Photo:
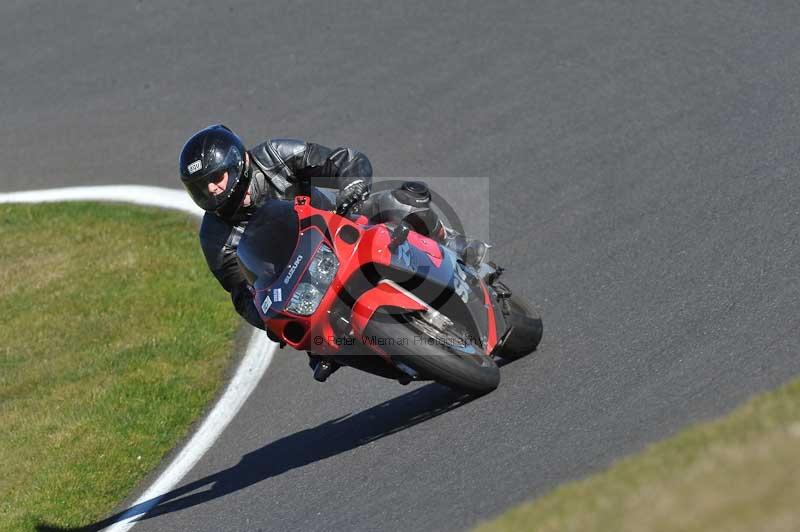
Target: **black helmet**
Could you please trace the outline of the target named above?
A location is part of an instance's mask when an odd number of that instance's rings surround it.
[[[250,174],[245,163],[245,148],[239,137],[224,125],[219,124],[208,127],[194,134],[186,143],[181,152],[179,162],[181,181],[196,204],[206,211],[212,211],[225,218],[232,217],[240,205],[250,185]],[[218,195],[211,194],[208,189],[208,184],[218,182],[227,171],[228,179],[225,191]]]

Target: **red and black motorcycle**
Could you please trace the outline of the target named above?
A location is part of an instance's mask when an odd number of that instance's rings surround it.
[[[475,395],[488,393],[499,385],[500,373],[493,357],[517,358],[535,350],[542,336],[542,321],[531,313],[530,308],[497,279],[502,270],[483,263],[478,270],[462,263],[453,251],[440,245],[436,240],[414,231],[408,222],[369,224],[364,216],[355,217],[314,207],[310,196],[302,195],[291,201],[271,201],[253,216],[238,246],[238,258],[254,290],[255,303],[272,339],[331,361],[405,383],[415,380],[434,380],[452,388]]]

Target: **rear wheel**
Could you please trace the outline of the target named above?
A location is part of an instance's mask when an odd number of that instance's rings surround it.
[[[396,363],[403,364],[419,373],[421,378],[435,381],[454,389],[474,395],[481,395],[491,392],[499,386],[500,374],[499,369],[495,363],[480,347],[469,341],[467,335],[457,330],[440,331],[417,316],[398,317],[385,315],[370,321],[366,333],[367,337],[382,338],[388,340],[383,348]]]
[[[543,325],[541,319],[527,302],[512,295],[508,300],[508,308],[509,312],[506,316],[506,320],[513,329],[500,350],[499,355],[506,359],[513,360],[524,356],[534,351],[540,343],[543,333]]]

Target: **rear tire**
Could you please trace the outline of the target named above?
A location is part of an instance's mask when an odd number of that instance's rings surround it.
[[[506,321],[514,328],[498,353],[504,358],[510,360],[518,359],[535,351],[541,340],[543,333],[543,325],[541,319],[527,302],[512,295],[509,299],[510,312],[506,317]]]
[[[468,353],[456,346],[446,345],[446,342],[425,343],[415,339],[432,337],[414,325],[413,319],[403,323],[393,316],[377,317],[368,324],[365,336],[390,339],[407,338],[409,343],[402,345],[398,343],[387,345],[384,349],[394,361],[404,364],[418,372],[423,379],[433,380],[453,389],[477,396],[486,394],[498,388],[500,378],[499,369],[493,360],[479,347],[469,344],[473,354]]]

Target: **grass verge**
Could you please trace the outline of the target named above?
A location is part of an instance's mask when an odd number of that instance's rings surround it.
[[[694,426],[665,441],[653,445],[641,453],[618,462],[606,471],[584,480],[568,484],[537,500],[523,504],[478,527],[475,532],[491,532],[528,530],[547,531],[751,531],[800,531],[800,379],[775,391],[758,396],[722,419]]]
[[[64,527],[82,526],[108,514],[184,435],[216,393],[229,360],[237,318],[226,297],[209,275],[197,243],[195,223],[185,214],[122,205],[69,203],[50,205],[18,206],[0,205],[0,471],[0,530],[33,530],[40,521]]]

